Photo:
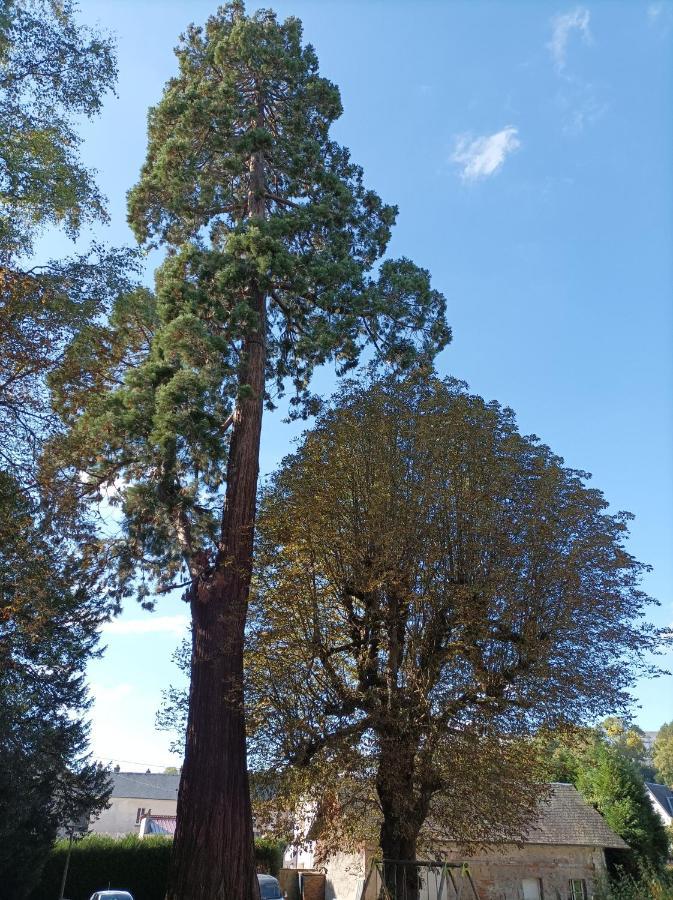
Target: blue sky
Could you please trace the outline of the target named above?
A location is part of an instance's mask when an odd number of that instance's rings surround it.
[[[438,360],[439,371],[466,380],[475,392],[514,408],[523,432],[537,434],[572,466],[589,471],[614,507],[635,512],[630,550],[654,568],[643,587],[662,604],[651,615],[659,625],[673,624],[673,264],[673,2],[596,2],[585,4],[468,0],[448,2],[294,2],[275,3],[279,16],[299,15],[320,59],[322,73],[340,85],[345,112],[333,132],[365,169],[367,183],[401,210],[389,253],[408,256],[431,271],[434,285],[446,295],[454,341]],[[85,128],[84,159],[99,171],[99,184],[108,197],[112,224],[98,235],[118,244],[133,240],[125,223],[125,194],[135,181],[144,156],[146,112],[174,70],[173,45],[189,21],[203,21],[213,9],[211,3],[157,0],[81,1],[81,19],[102,25],[118,36],[120,77],[117,97],[107,99],[101,118]],[[95,756],[130,769],[176,764],[168,752],[169,738],[153,728],[161,688],[178,677],[169,657],[184,630],[186,607],[179,599],[167,598],[152,617],[133,606],[105,631],[107,653],[90,667],[94,705],[92,737]],[[650,730],[673,718],[673,677],[638,684],[636,720]],[[299,432],[276,415],[265,420],[261,471],[269,473]],[[49,236],[42,249],[53,254],[68,248],[65,239]],[[328,394],[333,380],[323,373],[319,387]]]

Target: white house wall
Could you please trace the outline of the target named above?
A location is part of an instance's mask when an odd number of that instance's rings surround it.
[[[131,833],[138,833],[140,825],[136,823],[138,808],[144,808],[147,815],[151,809],[152,814],[161,815],[176,815],[177,799],[162,800],[152,799],[112,797],[110,808],[102,812],[98,819],[90,825],[90,830],[95,833],[117,836],[122,836]]]

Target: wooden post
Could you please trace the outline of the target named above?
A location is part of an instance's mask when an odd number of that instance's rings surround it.
[[[71,829],[69,836],[69,840],[65,863],[59,892],[58,900],[63,900],[69,865],[73,840],[73,833]]]

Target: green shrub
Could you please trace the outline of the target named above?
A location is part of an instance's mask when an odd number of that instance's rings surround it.
[[[285,843],[266,838],[258,838],[255,842],[255,852],[258,872],[264,872],[272,875],[277,876],[282,866]]]
[[[594,896],[594,900],[673,900],[673,876],[670,871],[666,871],[657,873],[650,871],[643,870],[639,875],[623,874],[619,877],[613,877],[604,881],[598,886]]]
[[[129,890],[136,900],[164,900],[172,842],[171,838],[151,837],[139,840],[135,834],[119,839],[100,835],[91,835],[73,844],[64,896],[73,900],[88,900],[94,892],[108,887]],[[40,882],[31,895],[30,900],[54,900],[58,895],[69,843],[63,840],[56,843],[44,868]],[[256,844],[257,869],[276,875],[281,867],[284,844],[266,839],[257,839]]]

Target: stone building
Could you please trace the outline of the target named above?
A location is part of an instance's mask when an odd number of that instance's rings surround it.
[[[467,861],[481,900],[585,900],[593,895],[596,885],[606,874],[605,849],[628,850],[626,843],[609,828],[599,813],[587,804],[573,786],[568,784],[554,784],[549,802],[542,805],[537,821],[532,823],[524,844],[518,846],[512,844],[494,845],[468,856],[456,848],[447,847],[446,861]]]
[[[597,884],[606,874],[605,849],[626,850],[627,846],[621,838],[612,832],[598,812],[587,804],[571,784],[553,784],[549,801],[541,804],[537,818],[531,823],[525,840],[522,844],[496,843],[471,850],[448,842],[436,857],[443,862],[465,864],[479,900],[590,900]],[[356,853],[339,853],[331,857],[323,868],[325,875],[325,900],[376,900],[380,885],[380,878],[372,864],[374,849],[363,849]],[[459,867],[453,871],[458,890],[453,888],[451,878],[442,879],[442,869],[426,870],[421,900],[454,900],[459,892],[465,900],[473,900],[475,894],[468,878]]]

